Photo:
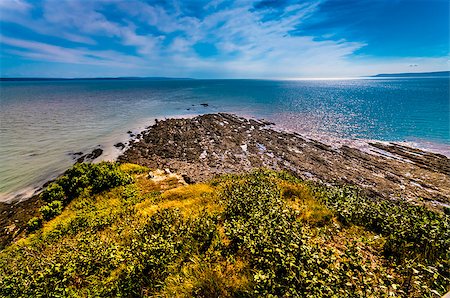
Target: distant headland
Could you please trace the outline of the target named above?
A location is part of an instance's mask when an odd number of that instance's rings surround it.
[[[372,77],[450,77],[450,71],[440,71],[436,72],[430,72],[410,73],[403,73],[385,74],[379,74],[371,76]]]

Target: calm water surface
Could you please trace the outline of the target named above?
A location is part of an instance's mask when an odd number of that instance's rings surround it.
[[[288,81],[252,80],[176,80],[160,81],[138,80],[116,81],[82,81],[0,82],[0,200],[7,200],[20,193],[28,194],[48,179],[54,177],[69,167],[74,161],[72,153],[80,151],[88,152],[100,145],[105,151],[104,159],[114,159],[120,152],[112,146],[118,141],[127,139],[127,130],[137,131],[152,123],[153,119],[158,118],[218,112],[227,112],[271,120],[281,127],[310,135],[354,139],[372,139],[390,141],[409,141],[421,146],[450,151],[449,104],[449,80],[445,78],[407,79],[316,80]],[[200,103],[208,103],[208,107],[202,107]]]

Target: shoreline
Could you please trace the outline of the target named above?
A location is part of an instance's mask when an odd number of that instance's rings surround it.
[[[157,122],[173,119],[190,119],[212,114],[222,114],[233,115],[240,118],[251,119],[257,121],[264,121],[270,124],[271,129],[281,134],[290,134],[297,135],[306,140],[314,142],[318,142],[337,150],[343,146],[352,148],[370,154],[387,158],[398,159],[400,156],[394,156],[387,152],[370,144],[377,143],[387,146],[391,145],[405,147],[415,150],[419,150],[430,154],[443,156],[450,159],[450,151],[445,144],[426,140],[408,141],[390,141],[374,139],[352,138],[346,138],[324,133],[317,133],[305,131],[299,131],[265,119],[260,119],[248,114],[211,112],[213,113],[184,113],[167,116],[152,117],[140,120],[124,130],[119,137],[117,134],[107,136],[97,145],[90,148],[87,152],[67,153],[73,160],[75,164],[78,158],[77,154],[89,155],[98,148],[102,150],[101,155],[96,158],[85,160],[88,162],[117,161],[134,143],[139,141],[140,136]],[[42,179],[33,184],[14,191],[0,194],[0,204],[16,204],[27,200],[39,194],[45,187],[49,183],[64,173],[64,171],[58,173],[54,173],[47,177]],[[117,147],[118,144],[124,144],[122,148]]]
[[[248,119],[225,113],[193,115],[160,120],[155,119],[153,125],[146,126],[140,131],[131,131],[134,135],[119,152],[117,162],[128,162],[140,164],[153,169],[165,169],[180,174],[188,183],[203,182],[222,174],[247,172],[259,168],[287,171],[304,180],[325,185],[353,185],[358,187],[371,198],[381,197],[391,199],[400,199],[438,209],[450,206],[450,159],[442,155],[387,142],[357,142],[365,145],[367,150],[356,149],[347,143],[331,146],[323,142],[305,137],[299,133],[282,131],[273,123],[263,120]],[[0,244],[8,243],[22,233],[29,219],[37,215],[40,206],[39,193],[35,193],[31,198],[11,202],[0,202]],[[106,154],[87,161],[94,162],[103,160]]]
[[[77,161],[80,156],[85,156],[93,153],[94,150],[98,149],[102,149],[102,154],[97,158],[86,160],[90,162],[115,161],[127,148],[127,147],[120,149],[114,145],[121,143],[129,147],[129,144],[135,141],[137,136],[143,131],[154,124],[156,120],[160,121],[169,118],[181,118],[198,116],[200,114],[190,114],[186,113],[181,115],[176,114],[168,117],[164,116],[151,117],[139,120],[119,131],[103,136],[96,145],[82,146],[85,148],[78,148],[65,152],[64,156],[72,160],[68,165],[66,169],[59,171],[50,173],[44,178],[36,179],[36,181],[26,186],[10,191],[0,193],[0,203],[15,204],[27,200],[41,192],[46,184],[60,176]]]

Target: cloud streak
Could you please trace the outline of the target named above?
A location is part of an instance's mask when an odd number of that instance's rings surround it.
[[[263,78],[339,76],[363,75],[391,69],[394,64],[400,72],[413,64],[421,65],[417,69],[433,70],[447,64],[448,58],[402,57],[388,63],[369,57],[355,58],[355,54],[368,44],[362,41],[322,39],[299,32],[298,28],[307,23],[316,13],[325,0],[306,1],[301,4],[288,2],[282,5],[255,5],[249,1],[232,1],[195,2],[187,1],[155,2],[110,0],[86,1],[67,0],[63,1],[48,0],[39,3],[20,0],[6,0],[1,2],[0,9],[5,30],[0,35],[2,60],[7,58],[16,61],[31,61],[76,64],[82,73],[83,65],[95,65],[105,69],[104,77],[113,68],[124,75],[151,75],[206,77],[252,77]],[[14,62],[4,71],[2,75],[14,74]],[[16,34],[20,27],[35,33],[26,35]]]

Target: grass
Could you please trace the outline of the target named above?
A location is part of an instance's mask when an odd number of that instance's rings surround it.
[[[186,185],[177,175],[155,170],[150,176],[148,168],[131,164],[113,165],[105,164],[96,170],[85,165],[68,173],[79,189],[74,190],[65,179],[60,187],[53,185],[44,197],[48,203],[54,200],[64,202],[64,210],[53,218],[41,221],[42,227],[32,230],[22,239],[0,251],[0,297],[108,297],[115,296],[138,297],[290,297],[438,297],[449,290],[449,216],[405,203],[363,197],[357,189],[346,187],[325,187],[302,181],[284,172],[258,171],[241,175],[226,175],[205,183]],[[97,180],[94,192],[88,181],[78,179],[77,175]],[[73,198],[66,193],[77,193]]]

